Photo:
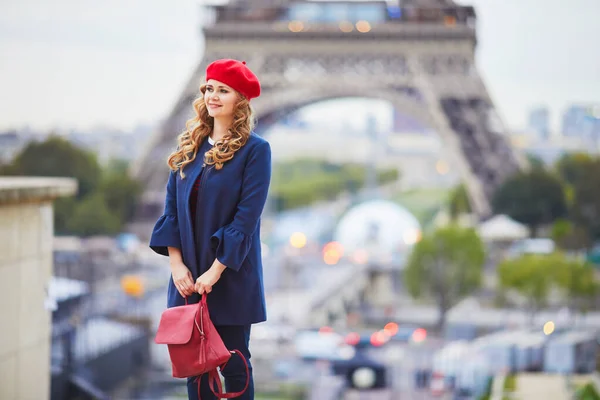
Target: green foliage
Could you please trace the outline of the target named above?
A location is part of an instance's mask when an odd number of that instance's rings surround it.
[[[54,200],[54,227],[55,233],[60,235],[67,234],[71,234],[68,227],[68,224],[78,203],[77,199],[73,197],[64,197]]]
[[[306,206],[318,201],[334,199],[344,191],[354,193],[364,186],[366,178],[366,169],[360,164],[345,164],[341,165],[329,163],[321,160],[309,159],[301,159],[295,161],[278,164],[273,170],[272,184],[270,192],[278,210],[283,210]],[[378,183],[392,182],[398,179],[397,170],[393,169],[378,171]]]
[[[447,188],[435,188],[403,190],[391,195],[390,200],[399,204],[404,207],[415,216],[425,231],[431,225],[434,218],[440,210],[447,206],[450,192]]]
[[[594,268],[589,264],[580,260],[563,258],[560,264],[555,267],[555,283],[558,288],[561,289],[568,303],[569,307],[585,311],[591,306],[591,302],[600,291],[600,283],[596,278]]]
[[[531,169],[543,169],[544,167],[544,163],[540,158],[533,154],[527,152],[526,157],[528,162]]]
[[[142,192],[142,187],[140,183],[132,179],[127,175],[123,174],[111,173],[103,178],[98,191],[103,195],[105,203],[110,211],[118,216],[119,220],[124,222],[132,219],[134,215],[137,200]]]
[[[53,177],[72,177],[78,180],[78,198],[80,199],[86,196],[96,188],[101,178],[101,169],[94,155],[77,147],[70,142],[58,136],[50,136],[45,142],[31,142],[16,157],[11,167],[13,173],[17,175]]]
[[[70,233],[80,236],[86,236],[106,234],[110,235],[118,233],[121,226],[121,222],[117,216],[109,210],[101,193],[97,193],[86,197],[77,205],[67,222],[67,228]]]
[[[600,239],[600,158],[589,163],[586,168],[579,172],[577,179],[573,185],[573,204],[571,210],[571,215],[574,222],[578,225],[585,229],[589,237],[595,239]]]
[[[59,198],[54,203],[54,226],[56,234],[76,234],[84,236],[96,234],[114,234],[121,230],[124,224],[132,218],[138,198],[142,190],[141,185],[127,175],[127,161],[113,160],[103,172],[94,155],[57,136],[50,136],[45,142],[30,142],[10,165],[2,166],[0,173],[10,175],[60,177],[74,177],[78,182],[78,195],[73,198]]]
[[[514,290],[528,300],[530,309],[533,313],[546,304],[547,298],[555,280],[555,269],[558,263],[563,262],[562,257],[558,259],[557,255],[546,256],[538,255],[527,255],[517,258],[503,261],[498,267],[499,282],[502,288]]]
[[[118,159],[111,159],[104,168],[103,173],[104,176],[121,175],[129,175],[129,168],[130,164],[128,160]]]
[[[11,176],[18,175],[13,165],[11,164],[0,164],[0,176]]]
[[[557,241],[562,239],[566,237],[571,232],[573,227],[571,222],[565,219],[560,219],[555,221],[552,227],[551,235],[553,240]]]
[[[453,219],[457,218],[461,214],[470,213],[471,209],[470,202],[466,188],[465,184],[460,184],[454,188],[450,196],[449,206],[449,210],[450,214]]]
[[[508,215],[512,218],[529,226],[534,237],[539,226],[550,223],[567,215],[567,205],[563,186],[558,178],[542,169],[535,169],[530,171],[517,173],[505,181],[498,189],[493,196],[492,205],[495,213]]]
[[[572,153],[563,155],[556,163],[555,167],[558,174],[564,182],[570,185],[574,185],[583,179],[582,175],[585,171],[590,169],[594,160],[588,153]]]
[[[499,281],[502,288],[515,291],[527,299],[531,312],[535,312],[546,304],[548,296],[552,289],[556,288],[561,290],[569,306],[583,309],[598,292],[598,282],[595,277],[593,268],[584,262],[577,259],[567,257],[559,252],[549,255],[525,255],[518,258],[503,261],[498,268]]]
[[[578,390],[577,389],[576,395],[576,399],[579,400],[600,400],[600,395],[594,383],[590,382]]]
[[[592,244],[589,237],[587,230],[574,224],[570,220],[564,219],[559,219],[552,224],[551,237],[561,249],[568,250],[579,250],[587,248]]]
[[[418,298],[426,295],[434,298],[440,311],[439,327],[442,328],[445,322],[445,315],[448,310],[463,298],[467,296],[480,287],[485,256],[484,245],[474,229],[449,226],[437,230],[424,236],[420,242],[414,247],[404,272],[406,287],[411,296]]]
[[[574,225],[573,233],[576,237],[571,240],[582,239],[582,244],[577,248],[590,247],[594,240],[600,240],[600,186],[600,159],[585,153],[570,153],[560,158],[555,165],[555,169],[566,185],[566,197],[570,208],[569,216]]]
[[[504,386],[504,391],[510,392],[514,392],[516,389],[516,381],[517,379],[515,374],[510,374],[505,377]]]

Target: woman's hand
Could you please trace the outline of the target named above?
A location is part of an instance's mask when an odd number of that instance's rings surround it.
[[[192,274],[185,264],[182,262],[177,262],[175,263],[171,263],[171,269],[173,281],[178,291],[182,297],[186,297],[191,296],[194,292],[194,283]]]
[[[211,292],[213,287],[217,282],[220,278],[222,273],[226,267],[216,259],[211,267],[211,268],[204,273],[196,280],[195,289],[200,295]]]

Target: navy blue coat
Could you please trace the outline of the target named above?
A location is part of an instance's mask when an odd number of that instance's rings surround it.
[[[260,218],[266,201],[271,175],[271,151],[269,143],[253,132],[245,145],[237,151],[232,159],[224,164],[220,171],[211,166],[203,167],[203,157],[200,155],[184,168],[185,178],[181,179],[179,172],[171,172],[168,180],[164,214],[157,221],[150,240],[150,247],[157,253],[168,256],[168,247],[176,247],[182,250],[183,261],[192,273],[194,280],[211,267],[216,258],[227,267],[207,298],[211,319],[215,325],[244,325],[266,321],[266,314],[261,253],[260,230]],[[190,196],[193,184],[202,171],[201,183],[198,195],[198,206],[194,233],[190,210]],[[171,276],[168,286],[168,307],[185,304],[184,298],[178,293]],[[196,293],[189,301],[197,302],[200,296]]]

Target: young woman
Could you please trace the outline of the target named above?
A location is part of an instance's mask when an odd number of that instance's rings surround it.
[[[271,175],[271,152],[269,143],[252,132],[254,124],[250,100],[260,95],[260,82],[244,62],[223,58],[212,63],[206,69],[206,82],[200,86],[201,95],[192,103],[197,116],[187,121],[185,130],[178,138],[178,147],[167,160],[171,173],[168,180],[164,215],[159,218],[152,233],[150,247],[157,253],[168,256],[172,274],[168,287],[168,307],[183,305],[187,296],[188,303],[198,302],[201,294],[206,294],[211,318],[226,346],[230,349],[239,349],[244,355],[252,373],[249,348],[250,325],[266,320],[260,237],[260,217],[266,201]],[[228,392],[242,391],[246,382],[246,371],[241,358],[233,356],[222,372]],[[200,386],[202,400],[215,399],[204,375]],[[197,387],[192,377],[188,381],[188,399],[197,399]],[[247,389],[239,399],[254,399],[252,375]]]

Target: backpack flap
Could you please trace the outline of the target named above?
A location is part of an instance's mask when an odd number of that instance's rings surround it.
[[[185,305],[169,308],[162,313],[155,339],[155,344],[185,344],[189,342],[191,338],[195,324],[195,320],[198,309],[198,304]]]

